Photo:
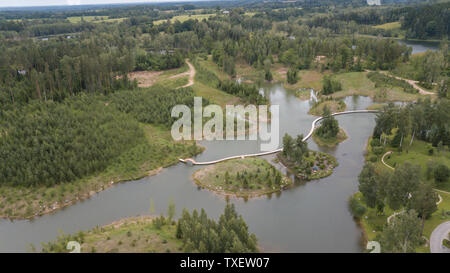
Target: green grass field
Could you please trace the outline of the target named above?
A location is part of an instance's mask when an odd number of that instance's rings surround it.
[[[211,103],[219,105],[223,107],[225,107],[225,105],[233,105],[239,103],[240,99],[236,97],[223,91],[217,89],[204,84],[200,82],[195,82],[193,86],[192,86],[196,95],[196,96],[200,96],[205,98],[209,100]]]
[[[431,147],[431,145],[423,141],[418,140],[414,140],[411,146],[409,146],[410,137],[404,139],[404,147],[402,152],[396,151],[396,148],[387,148],[386,151],[389,150],[395,151],[390,155],[385,158],[385,162],[389,165],[394,167],[399,165],[407,161],[411,163],[420,165],[422,170],[422,179],[426,179],[426,175],[427,163],[431,161],[432,162],[445,164],[446,166],[450,168],[450,152],[447,148],[442,151],[438,152],[436,148],[432,148],[434,149],[433,155],[428,154]],[[442,190],[450,191],[450,181],[442,185],[436,185],[436,187]]]
[[[396,21],[397,22],[392,22],[379,25],[374,26],[374,28],[388,30],[397,29],[401,27],[401,26],[400,22]]]
[[[318,116],[322,116],[324,107],[327,106],[331,113],[340,112],[345,111],[346,107],[346,104],[342,101],[330,100],[326,100],[316,104],[310,108],[308,114]]]
[[[77,16],[75,17],[67,17],[68,20],[72,23],[78,23],[82,21],[82,19],[86,22],[100,23],[103,22],[121,22],[127,18],[109,18],[109,16]]]
[[[148,216],[137,217],[124,219],[103,227],[97,227],[85,232],[79,232],[73,235],[60,235],[57,240],[44,245],[43,252],[68,252],[66,246],[69,240],[74,240],[80,242],[81,246],[80,252],[85,253],[92,253],[96,252],[103,253],[150,253],[179,252],[182,250],[183,242],[176,238],[176,225],[164,225],[158,230],[152,223],[152,218]]]
[[[365,108],[368,110],[380,110],[384,108],[382,107],[384,107],[388,104],[378,103],[374,103],[369,106]]]
[[[196,95],[203,97],[207,99],[212,103],[225,107],[225,105],[232,105],[240,102],[239,98],[233,95],[227,93],[216,88],[216,84],[217,79],[226,80],[231,78],[225,73],[212,61],[210,56],[207,60],[201,59],[199,57],[194,65],[196,67],[197,71],[194,82],[193,88]],[[208,74],[205,73],[208,71],[212,73],[212,77]],[[216,80],[212,79],[215,75]]]
[[[356,95],[370,96],[372,98],[376,101],[414,101],[421,95],[417,94],[411,94],[403,92],[400,88],[396,87],[388,88],[375,88],[375,84],[371,80],[366,77],[367,72],[349,72],[345,73],[340,73],[335,75],[334,78],[339,81],[342,85],[342,90],[332,94],[332,98],[342,98],[347,96]]]
[[[180,21],[181,23],[190,19],[194,20],[198,20],[200,21],[204,19],[209,19],[207,18],[217,15],[215,14],[197,14],[193,15],[183,15],[175,16],[170,19],[171,22]],[[162,19],[164,20],[159,20],[152,22],[156,25],[158,25],[163,23],[167,21],[166,19]]]

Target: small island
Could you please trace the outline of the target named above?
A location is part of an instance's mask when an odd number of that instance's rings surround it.
[[[308,114],[318,116],[323,116],[326,108],[330,111],[334,113],[335,112],[340,112],[345,111],[346,107],[347,107],[345,103],[341,100],[338,101],[334,100],[320,100],[314,104],[308,112]]]
[[[334,147],[339,143],[347,139],[347,135],[343,129],[339,127],[338,121],[332,116],[329,109],[325,106],[323,109],[323,118],[321,122],[321,126],[317,128],[314,132],[312,136],[314,141],[320,146]]]
[[[237,159],[224,161],[198,170],[192,176],[196,184],[202,187],[220,194],[229,195],[246,198],[255,197],[270,193],[277,192],[287,187],[292,184],[292,180],[285,176],[265,159],[255,157],[251,158]]]
[[[283,151],[278,154],[278,160],[297,177],[304,180],[311,180],[323,178],[332,174],[333,170],[338,164],[336,159],[332,156],[328,154],[317,151],[312,151],[308,149],[307,144],[303,139],[303,135],[298,135],[295,140],[290,135],[286,134],[283,138]]]

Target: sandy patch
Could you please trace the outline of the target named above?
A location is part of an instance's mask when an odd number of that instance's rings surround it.
[[[139,87],[149,87],[153,85],[157,80],[159,75],[163,73],[163,71],[137,71],[128,74],[129,79],[132,80],[136,79]]]

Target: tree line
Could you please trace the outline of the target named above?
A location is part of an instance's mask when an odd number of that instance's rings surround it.
[[[404,145],[403,140],[405,137],[411,135],[411,140],[410,145],[415,138],[431,143],[435,147],[440,143],[443,145],[450,145],[450,129],[448,125],[448,120],[450,120],[450,102],[446,99],[432,101],[428,98],[424,100],[420,99],[415,103],[404,106],[397,106],[391,103],[385,107],[377,114],[376,123],[372,138],[381,140],[380,142],[385,143],[383,136],[392,134],[392,129],[397,128],[394,138],[398,139],[398,147]]]
[[[248,227],[241,215],[238,215],[233,204],[227,204],[222,215],[219,218],[218,222],[208,218],[206,212],[202,208],[199,214],[195,209],[191,215],[187,210],[183,210],[182,214],[177,223],[176,233],[176,237],[183,241],[184,251],[187,252],[213,253],[235,253],[258,252],[256,236],[248,231]]]

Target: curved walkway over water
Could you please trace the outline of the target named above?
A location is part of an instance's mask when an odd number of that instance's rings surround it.
[[[272,151],[258,153],[238,155],[236,156],[232,156],[216,160],[203,162],[198,162],[191,158],[183,159],[179,159],[181,162],[186,163],[190,163],[194,165],[208,165],[213,164],[232,159],[236,159],[240,158],[260,156],[277,153],[283,150],[284,149],[280,148]],[[348,114],[365,113],[377,113],[380,111],[376,110],[353,110],[349,111],[339,112],[331,114],[333,116]],[[317,122],[318,122],[323,119],[323,117],[319,117],[313,121],[312,124],[311,128],[309,132],[303,139],[303,141],[305,141],[309,139],[312,135],[316,127]]]

